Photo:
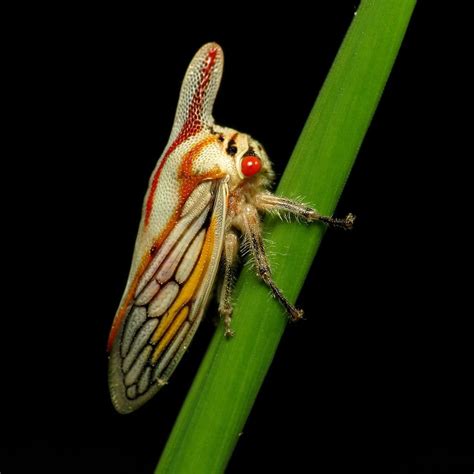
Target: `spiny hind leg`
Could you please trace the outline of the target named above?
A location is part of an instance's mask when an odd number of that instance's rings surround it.
[[[243,213],[242,219],[243,225],[243,232],[245,241],[249,248],[255,264],[257,275],[270,289],[273,295],[282,305],[290,316],[293,321],[303,318],[303,311],[294,307],[286,298],[273,280],[270,266],[266,255],[262,237],[260,219],[256,208],[252,206],[248,206]]]

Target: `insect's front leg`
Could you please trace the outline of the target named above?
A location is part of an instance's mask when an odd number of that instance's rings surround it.
[[[243,229],[242,229],[247,246],[248,245],[255,263],[257,274],[270,289],[274,297],[282,304],[292,320],[296,321],[303,317],[303,311],[296,308],[289,302],[277,286],[273,280],[269,263],[265,251],[262,238],[260,218],[257,209],[251,205],[247,205],[244,209],[242,216]]]
[[[320,221],[330,226],[346,229],[351,229],[355,220],[355,216],[350,213],[344,218],[337,218],[321,215],[317,210],[293,200],[287,198],[276,196],[270,193],[267,192],[259,194],[256,198],[256,204],[259,210],[272,213],[279,213],[281,212],[293,215],[298,218],[302,219],[307,222]]]
[[[232,305],[232,294],[234,279],[234,268],[237,261],[239,246],[239,241],[237,235],[232,231],[226,231],[222,260],[224,268],[224,276],[219,296],[219,303],[218,310],[220,315],[223,320],[225,329],[224,333],[226,337],[231,337],[235,334],[231,327],[231,323],[233,310]]]

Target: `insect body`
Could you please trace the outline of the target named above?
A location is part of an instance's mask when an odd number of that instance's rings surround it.
[[[261,234],[260,212],[291,213],[309,222],[317,220],[346,228],[352,226],[353,216],[349,214],[345,219],[335,219],[321,215],[315,210],[292,200],[275,196],[268,191],[273,175],[271,164],[262,146],[249,135],[216,125],[212,116],[212,109],[221,78],[223,66],[223,51],[216,43],[208,43],[198,51],[188,68],[183,83],[170,139],[152,174],[145,199],[128,282],[109,335],[109,383],[113,404],[119,413],[128,413],[135,410],[152,397],[167,381],[186,350],[203,316],[220,264],[224,275],[219,295],[219,311],[223,319],[227,337],[232,335],[231,324],[232,309],[231,302],[233,271],[242,237],[255,264],[256,272],[286,309],[292,319],[299,319],[303,315],[284,296],[273,281]]]

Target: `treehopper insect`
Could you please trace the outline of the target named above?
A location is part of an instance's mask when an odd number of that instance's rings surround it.
[[[215,43],[208,43],[197,52],[188,68],[182,85],[174,123],[168,143],[152,174],[146,195],[128,281],[109,336],[109,383],[112,401],[119,413],[133,412],[151,398],[166,383],[185,352],[201,321],[220,267],[223,277],[218,294],[219,312],[224,324],[226,336],[232,336],[231,322],[232,312],[231,298],[234,268],[242,242],[253,261],[256,273],[284,307],[292,320],[299,320],[303,313],[288,301],[274,282],[263,244],[260,215],[267,212],[295,216],[306,222],[320,221],[326,224],[344,228],[351,228],[355,218],[350,214],[344,219],[322,216],[314,209],[291,199],[276,196],[269,191],[274,177],[271,163],[261,144],[249,135],[215,124],[212,111],[223,71],[223,50]]]

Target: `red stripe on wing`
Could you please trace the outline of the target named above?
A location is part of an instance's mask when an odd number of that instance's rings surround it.
[[[155,251],[159,249],[174,227],[183,207],[193,190],[197,187],[199,183],[205,180],[216,180],[224,177],[224,175],[218,168],[212,169],[206,173],[198,175],[193,175],[192,170],[192,164],[206,146],[217,140],[216,136],[210,135],[200,142],[193,146],[183,158],[179,174],[181,182],[179,197],[178,198],[176,211],[168,222],[166,226],[154,242],[152,247]],[[109,352],[125,316],[130,308],[139,280],[150,263],[154,256],[154,252],[150,251],[145,253],[142,257],[136,273],[131,283],[130,288],[115,317],[109,335],[107,350]]]
[[[201,75],[199,83],[188,110],[188,114],[185,122],[177,137],[165,153],[158,168],[153,177],[149,194],[146,204],[145,222],[145,226],[148,225],[153,206],[153,201],[161,172],[168,158],[175,149],[186,140],[199,132],[202,128],[202,108],[204,97],[210,81],[212,73],[212,69],[215,64],[218,48],[211,48],[205,61],[205,65],[201,71]]]

